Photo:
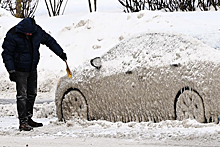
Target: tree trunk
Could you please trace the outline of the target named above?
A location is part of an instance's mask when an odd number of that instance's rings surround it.
[[[94,7],[96,13],[97,10],[97,0],[94,0]]]
[[[23,18],[22,9],[22,0],[16,0],[16,13],[15,17],[19,18]]]
[[[92,1],[88,0],[90,13],[92,12],[91,2]]]

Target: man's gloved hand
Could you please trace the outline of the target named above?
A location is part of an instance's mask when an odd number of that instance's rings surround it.
[[[16,71],[14,69],[13,71],[9,71],[9,77],[11,81],[16,82]]]
[[[67,58],[66,52],[65,54],[64,52],[60,54],[60,58],[64,61],[68,59]]]

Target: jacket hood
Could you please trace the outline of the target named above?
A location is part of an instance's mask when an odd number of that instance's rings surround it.
[[[22,33],[26,34],[24,33],[33,33],[37,31],[37,26],[35,20],[32,18],[25,18],[17,24],[16,28],[16,32]]]

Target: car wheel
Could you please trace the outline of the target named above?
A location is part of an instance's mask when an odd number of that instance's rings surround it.
[[[84,97],[79,91],[75,90],[71,90],[64,94],[62,101],[62,106],[61,110],[62,112],[62,116],[64,120],[65,121],[70,120],[74,118],[87,119],[88,117],[88,107],[86,101]]]
[[[190,89],[188,90],[184,90],[179,96],[176,101],[176,119],[179,120],[190,119],[194,119],[198,121],[199,122],[205,122],[205,112],[204,107],[203,100],[199,94],[194,90],[190,90]]]

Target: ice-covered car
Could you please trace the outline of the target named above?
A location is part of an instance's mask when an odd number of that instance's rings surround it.
[[[156,33],[146,33],[137,35],[122,41],[102,56],[88,61],[82,66],[73,71],[73,76],[70,80],[67,76],[61,77],[58,83],[55,98],[58,119],[64,121],[75,118],[91,120],[98,120],[100,119],[114,122],[119,121],[125,122],[136,121],[149,121],[158,122],[164,120],[181,120],[190,118],[195,119],[199,122],[218,122],[220,114],[220,52],[204,44],[199,41],[187,36],[178,34]]]

